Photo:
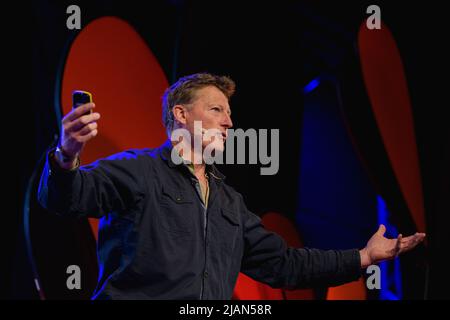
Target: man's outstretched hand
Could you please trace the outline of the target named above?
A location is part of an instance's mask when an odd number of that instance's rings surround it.
[[[425,233],[419,233],[403,238],[401,234],[395,239],[389,239],[384,236],[386,229],[384,225],[380,225],[378,230],[370,239],[364,249],[360,250],[361,264],[361,268],[366,268],[372,264],[376,264],[385,260],[389,260],[395,258],[400,254],[408,251],[412,249],[424,240],[425,237]]]

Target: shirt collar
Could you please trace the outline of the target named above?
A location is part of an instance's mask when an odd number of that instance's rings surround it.
[[[179,166],[180,165],[178,165],[172,161],[172,155],[171,157],[173,146],[169,138],[164,143],[160,148],[161,152],[160,151],[161,157],[162,159],[167,162],[168,166],[172,168]],[[214,164],[208,165],[207,163],[206,168],[206,170],[210,176],[214,177],[216,180],[221,181],[223,180],[227,177],[221,173],[216,167]],[[182,158],[181,157],[177,152],[174,156],[179,158],[180,159]],[[176,161],[179,162],[184,165],[185,164],[181,161]]]

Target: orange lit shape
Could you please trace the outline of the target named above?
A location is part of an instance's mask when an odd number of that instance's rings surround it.
[[[102,17],[88,24],[78,35],[72,44],[66,60],[62,82],[62,89],[61,98],[63,115],[67,114],[72,108],[71,95],[73,90],[84,90],[92,93],[94,102],[96,106],[95,110],[101,114],[101,118],[98,122],[99,128],[98,135],[86,145],[81,157],[82,164],[87,164],[106,156],[131,148],[156,147],[166,139],[165,131],[161,121],[161,97],[168,84],[166,77],[157,60],[141,37],[127,22],[115,17]],[[95,236],[97,236],[98,220],[90,219]]]

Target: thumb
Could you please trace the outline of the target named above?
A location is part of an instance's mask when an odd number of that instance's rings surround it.
[[[377,229],[377,234],[381,236],[385,236],[384,235],[386,231],[386,228],[382,223],[379,227],[378,231]]]

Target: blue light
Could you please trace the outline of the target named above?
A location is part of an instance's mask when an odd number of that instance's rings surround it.
[[[380,300],[398,300],[402,299],[402,288],[401,277],[400,260],[397,258],[392,261],[388,261],[380,263],[381,279]],[[399,235],[394,225],[389,222],[389,212],[385,203],[381,196],[377,196],[378,218],[378,223],[385,225],[386,229],[386,237],[395,238]]]
[[[303,93],[306,94],[307,94],[312,91],[316,88],[317,88],[320,83],[320,78],[318,77],[309,82],[303,89]]]

